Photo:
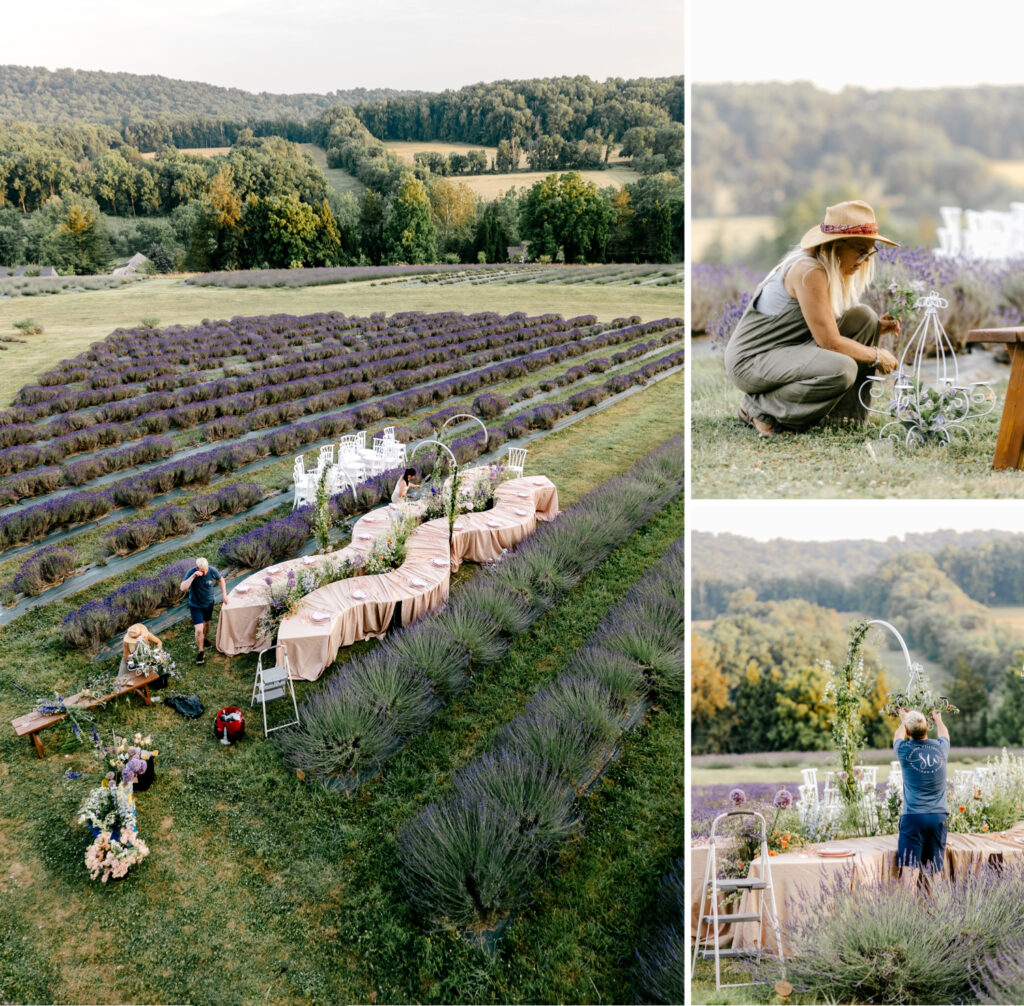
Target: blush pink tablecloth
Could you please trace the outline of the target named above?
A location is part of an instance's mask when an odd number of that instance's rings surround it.
[[[496,487],[494,507],[490,511],[459,516],[450,554],[446,519],[424,522],[408,538],[406,562],[397,570],[376,576],[354,577],[321,587],[304,597],[299,614],[283,620],[278,632],[278,658],[287,655],[293,678],[313,680],[335,659],[340,648],[358,640],[383,636],[401,601],[403,624],[410,624],[446,604],[450,574],[464,561],[490,562],[534,532],[537,520],[552,520],[559,514],[557,488],[545,476],[509,480]],[[285,581],[290,570],[313,568],[327,561],[360,560],[402,513],[422,514],[424,503],[411,501],[400,506],[385,506],[360,517],[353,526],[350,544],[328,555],[288,560],[249,576],[230,592],[228,605],[221,606],[216,639],[218,651],[233,655],[273,646],[273,640],[260,638],[258,624],[267,604],[267,577],[275,583]]]
[[[897,876],[897,835],[843,839],[811,846],[803,850],[770,857],[770,868],[776,904],[784,938],[787,926],[807,921],[825,886],[835,883],[839,877],[852,888],[883,883]],[[948,834],[943,875],[954,880],[991,862],[1024,862],[1024,822],[1004,833],[980,834]],[[698,931],[700,900],[708,853],[707,845],[691,847],[692,866],[690,898],[693,939]],[[720,926],[720,946],[740,948],[755,946],[759,927],[753,923],[741,923],[734,926]],[[742,914],[758,912],[761,892],[747,891],[739,903],[725,910]],[[776,943],[772,926],[766,920],[762,946],[775,951]],[[855,854],[847,858],[825,858],[818,853],[831,849],[850,849]],[[750,865],[748,877],[760,876],[759,859]],[[700,928],[702,936],[709,932],[706,924]]]

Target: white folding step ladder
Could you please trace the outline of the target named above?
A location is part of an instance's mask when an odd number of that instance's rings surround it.
[[[755,811],[730,811],[718,815],[712,823],[707,861],[701,895],[698,929],[694,941],[693,970],[698,959],[715,959],[716,990],[756,984],[755,982],[740,982],[721,984],[721,959],[726,958],[758,958],[762,954],[765,922],[771,923],[779,953],[779,960],[783,961],[782,942],[769,861],[766,822],[764,816]],[[757,876],[744,878],[723,878],[718,876],[716,846],[716,828],[724,818],[754,816],[760,821],[761,847]],[[758,923],[758,933],[755,946],[751,948],[721,948],[720,943],[720,927],[725,924]],[[742,913],[719,913],[719,894],[736,893],[743,891],[764,892],[759,894],[757,911]],[[701,929],[710,925],[710,935],[706,930],[702,940]],[[784,964],[780,975],[785,978]]]

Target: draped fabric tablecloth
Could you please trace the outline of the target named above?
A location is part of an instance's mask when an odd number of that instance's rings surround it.
[[[769,858],[776,905],[784,939],[787,927],[811,920],[810,913],[818,902],[823,888],[837,883],[848,884],[853,891],[859,886],[877,885],[897,877],[897,835],[843,839],[811,846],[799,852],[783,853]],[[948,834],[943,876],[957,880],[989,863],[1024,862],[1024,822],[1006,832],[986,834]],[[692,865],[690,899],[693,936],[698,932],[700,898],[709,847],[691,846]],[[734,926],[720,926],[720,946],[740,948],[755,946],[759,927],[754,923],[742,923]],[[739,902],[725,910],[741,914],[759,911],[761,891],[746,891]],[[821,857],[818,852],[830,849],[852,849],[856,855],[843,859]],[[774,950],[776,945],[771,925],[766,922],[763,934],[763,947]],[[748,877],[760,876],[759,859],[750,866]],[[702,937],[710,929],[706,925],[701,930]]]
[[[466,559],[482,563],[497,559],[504,549],[511,549],[535,531],[537,520],[552,520],[559,513],[557,489],[548,478],[537,476],[505,481],[496,488],[493,509],[458,517],[450,552],[447,521],[443,518],[421,524],[407,539],[405,562],[396,570],[385,574],[347,578],[317,589],[304,597],[299,613],[283,620],[277,633],[278,658],[287,654],[292,678],[315,680],[336,657],[339,649],[361,639],[382,637],[393,619],[397,604],[402,603],[402,624],[410,624],[443,606],[447,602],[450,574]],[[258,623],[267,606],[268,577],[274,584],[286,582],[289,572],[314,568],[326,562],[359,561],[402,513],[421,514],[425,504],[419,501],[378,508],[355,521],[350,544],[330,554],[286,561],[247,577],[230,592],[228,604],[221,607],[216,639],[218,651],[234,655],[273,646],[274,640],[260,638]]]

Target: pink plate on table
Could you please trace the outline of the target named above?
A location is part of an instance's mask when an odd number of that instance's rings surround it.
[[[838,848],[839,849],[832,849],[818,850],[818,855],[827,858],[847,858],[855,855],[856,854],[855,850]]]
[[[366,541],[371,541],[375,538],[373,535],[364,533],[358,535],[358,539]]]

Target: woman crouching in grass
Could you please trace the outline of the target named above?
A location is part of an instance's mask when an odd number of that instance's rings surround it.
[[[858,302],[872,279],[877,242],[894,245],[898,243],[879,234],[873,208],[858,200],[827,207],[824,222],[811,229],[759,285],[725,349],[725,372],[745,394],[738,417],[764,437],[780,432],[806,430],[827,416],[862,421],[866,412],[858,396],[860,385],[873,372],[889,373],[898,365],[894,355],[878,345],[881,334],[899,334],[900,322],[887,314],[880,319],[872,309]]]

